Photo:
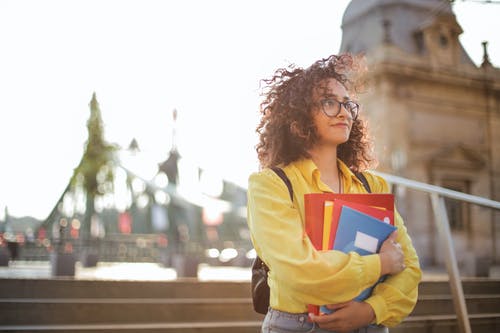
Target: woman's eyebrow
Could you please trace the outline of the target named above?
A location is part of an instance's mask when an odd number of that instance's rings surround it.
[[[325,94],[325,97],[332,97],[336,99],[337,100],[343,100],[344,102],[349,101],[351,100],[349,96],[347,96],[341,97],[333,93],[329,93]]]

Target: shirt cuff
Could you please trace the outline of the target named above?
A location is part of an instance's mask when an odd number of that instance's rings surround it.
[[[379,324],[385,320],[387,315],[387,308],[386,303],[382,296],[378,295],[374,295],[365,300],[366,304],[367,303],[373,308],[375,315],[375,324]]]

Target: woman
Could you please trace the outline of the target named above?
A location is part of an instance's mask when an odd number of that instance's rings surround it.
[[[338,251],[316,251],[306,235],[304,227],[304,194],[325,192],[346,193],[366,193],[362,183],[353,173],[366,170],[373,162],[370,156],[370,143],[367,138],[365,122],[358,118],[359,106],[349,95],[355,92],[355,75],[360,69],[352,55],[344,54],[323,59],[306,69],[292,67],[278,70],[271,79],[263,81],[266,85],[265,98],[261,106],[262,117],[257,132],[261,135],[257,151],[262,170],[250,176],[248,192],[248,221],[253,243],[257,253],[269,268],[270,308],[263,322],[262,332],[387,332],[387,328],[398,324],[411,312],[416,302],[421,273],[417,256],[400,215],[396,211],[395,222],[397,229],[383,244],[379,254],[360,256],[354,252],[346,254]],[[390,192],[384,179],[365,171],[364,175],[373,193]],[[335,311],[328,315],[315,316],[307,313],[307,304],[326,304]],[[380,276],[390,274],[384,282],[377,285],[369,298],[362,302],[352,301],[361,291],[377,282]],[[294,192],[293,202],[284,181],[273,171],[271,167],[280,167],[290,180]]]

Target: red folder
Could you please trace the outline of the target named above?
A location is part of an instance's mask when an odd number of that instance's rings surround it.
[[[394,211],[390,210],[380,207],[371,206],[354,202],[336,199],[334,201],[332,217],[330,230],[329,245],[329,249],[333,249],[339,218],[342,210],[342,207],[345,206],[349,207],[361,212],[369,215],[381,221],[389,224],[394,225]]]
[[[337,199],[350,202],[364,204],[364,205],[378,207],[386,209],[390,211],[394,211],[394,194],[373,194],[369,193],[355,194],[316,193],[304,194],[304,196],[306,233],[317,250],[321,250],[324,212],[324,201]]]

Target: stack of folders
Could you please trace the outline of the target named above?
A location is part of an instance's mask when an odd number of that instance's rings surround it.
[[[394,196],[390,194],[345,194],[323,193],[311,193],[304,196],[305,203],[306,231],[314,247],[318,250],[337,250],[347,253],[353,251],[361,255],[366,255],[378,253],[383,242],[395,229],[394,224]],[[332,312],[325,307],[317,305],[308,305],[308,311],[316,315]],[[369,297],[374,285],[357,296],[354,300],[361,301]],[[382,277],[377,283],[383,280]]]

